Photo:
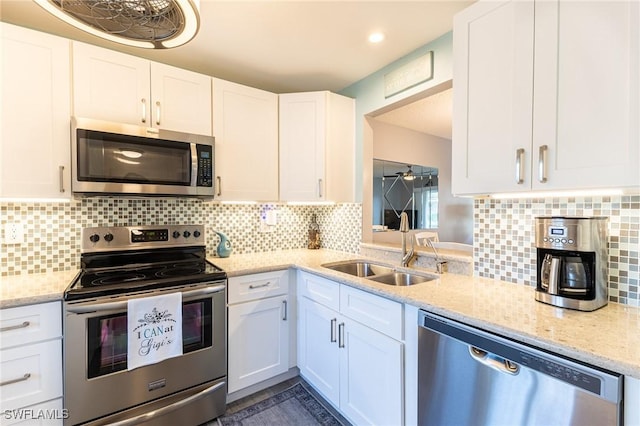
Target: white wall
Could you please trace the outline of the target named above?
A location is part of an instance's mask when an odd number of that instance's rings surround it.
[[[471,244],[473,239],[473,199],[453,197],[451,193],[451,141],[449,140],[381,122],[374,119],[368,119],[373,135],[373,158],[438,168],[439,184],[439,237],[441,241],[450,241]],[[363,198],[372,197],[373,191],[373,182],[369,181],[368,185],[369,190],[367,195],[367,184],[363,182],[364,189]]]

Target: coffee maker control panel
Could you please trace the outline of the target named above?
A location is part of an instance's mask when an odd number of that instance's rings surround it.
[[[571,248],[575,248],[576,244],[576,227],[552,225],[547,225],[547,231],[542,238],[543,246],[553,247],[562,249]]]

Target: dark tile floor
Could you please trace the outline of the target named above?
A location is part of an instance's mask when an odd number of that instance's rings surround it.
[[[228,404],[226,414],[232,414],[256,403],[268,398],[293,386],[298,383],[302,384],[308,392],[312,394],[327,410],[343,424],[346,426],[352,425],[340,414],[302,378],[298,376],[253,394],[241,399]],[[218,422],[214,421],[207,424],[206,426],[217,426]]]

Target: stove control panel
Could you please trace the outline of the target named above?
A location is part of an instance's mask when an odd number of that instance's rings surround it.
[[[149,226],[125,227],[96,227],[83,229],[81,233],[82,238],[81,249],[82,253],[119,250],[136,250],[150,248],[200,246],[205,245],[205,234],[203,225],[151,225]]]

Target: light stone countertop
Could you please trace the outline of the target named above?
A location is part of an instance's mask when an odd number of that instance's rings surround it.
[[[65,290],[79,272],[78,270],[70,270],[66,271],[53,272],[38,274],[29,274],[0,277],[0,307],[1,309],[25,305],[61,300]]]
[[[395,287],[356,277],[323,268],[320,264],[364,257],[354,254],[322,249],[316,250],[299,249],[250,254],[232,255],[228,258],[213,257],[208,259],[226,271],[229,277],[272,271],[294,267],[309,272],[404,303],[531,345],[587,363],[640,379],[640,309],[612,303],[594,312],[581,312],[553,307],[535,301],[532,287],[489,279],[449,273],[438,276],[436,280],[407,287]],[[44,274],[3,277],[0,286],[0,309],[61,299],[64,290],[76,275],[76,270]],[[418,268],[419,272],[435,274],[431,271]]]
[[[232,255],[228,258],[209,258],[212,262],[228,272],[229,277],[294,267],[309,272],[453,319],[497,334],[596,366],[640,379],[640,309],[613,303],[593,312],[582,312],[554,307],[535,301],[533,287],[484,278],[449,273],[438,276],[437,280],[405,287],[391,286],[337,272],[320,266],[325,263],[364,257],[358,255],[327,250],[307,250],[303,249],[241,255]],[[420,272],[434,274],[432,270],[416,269]]]

